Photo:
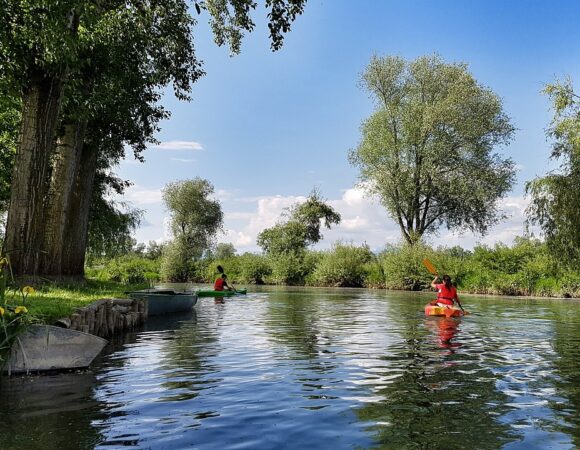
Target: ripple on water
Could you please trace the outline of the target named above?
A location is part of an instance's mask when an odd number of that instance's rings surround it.
[[[58,375],[51,389],[58,394],[56,402],[42,388],[41,377],[20,386],[12,380],[1,388],[9,402],[0,404],[0,419],[21,430],[19,435],[0,437],[0,448],[40,448],[39,442],[56,443],[59,449],[78,448],[230,449],[327,448],[464,448],[475,445],[484,449],[572,448],[580,446],[580,312],[564,304],[548,302],[522,305],[505,300],[468,298],[472,315],[461,319],[425,318],[421,312],[427,297],[413,294],[358,290],[267,289],[260,293],[216,303],[213,299],[201,300],[191,317],[166,324],[148,324],[150,331],[140,332],[102,359],[92,373],[72,375],[79,383]],[[68,443],[44,432],[49,417],[57,434],[72,431],[73,440]],[[22,427],[15,418],[27,421]]]

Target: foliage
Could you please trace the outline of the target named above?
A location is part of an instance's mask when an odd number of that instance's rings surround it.
[[[323,254],[313,273],[313,278],[315,283],[320,285],[342,287],[363,287],[367,274],[367,264],[373,261],[374,257],[368,246],[355,246],[351,244],[346,244],[338,242],[334,244],[331,250]]]
[[[168,117],[168,112],[158,104],[165,86],[171,85],[178,99],[189,99],[192,85],[204,74],[201,61],[196,57],[193,41],[193,31],[196,21],[190,13],[190,3],[183,0],[149,1],[142,0],[94,2],[71,0],[52,2],[37,0],[0,0],[0,57],[0,90],[16,98],[36,92],[35,87],[51,86],[45,98],[37,98],[38,120],[47,128],[36,134],[33,125],[23,130],[23,134],[36,137],[35,144],[25,150],[34,154],[31,158],[22,158],[14,185],[25,189],[30,186],[31,194],[21,196],[30,199],[45,199],[53,136],[61,125],[74,125],[78,133],[76,141],[98,151],[100,174],[106,173],[125,153],[125,148],[132,148],[137,159],[142,159],[141,153],[148,143],[155,142],[154,136],[161,120]],[[209,0],[194,4],[199,16],[205,10],[219,46],[227,42],[234,53],[239,52],[243,32],[251,32],[255,26],[251,16],[258,3],[245,0]],[[8,240],[12,248],[42,248],[43,231],[44,211],[38,200],[31,200],[23,209],[25,214],[10,212],[15,230],[30,225],[31,233],[10,234]],[[305,0],[267,0],[265,4],[273,51],[279,49],[293,21],[303,12]],[[25,271],[34,266],[33,255],[29,251],[17,268]],[[55,243],[49,250],[48,260],[57,260],[62,250],[54,238]],[[73,241],[79,244],[71,251],[84,255],[84,237]],[[88,213],[84,207],[72,221],[84,223]],[[75,162],[71,159],[62,165],[71,168],[67,173],[74,173]],[[91,180],[95,170],[89,168],[84,180]],[[64,183],[54,188],[60,191],[73,183]],[[79,227],[79,233],[85,234],[85,227]],[[53,198],[68,198],[64,194]]]
[[[0,223],[3,222],[2,217],[7,213],[10,196],[10,188],[14,158],[16,150],[18,130],[20,122],[20,107],[18,98],[2,94],[0,97]],[[0,92],[2,90],[0,85]]]
[[[497,200],[508,193],[514,181],[514,166],[512,161],[492,152],[497,145],[508,143],[515,131],[503,110],[501,100],[489,89],[477,83],[464,64],[444,62],[438,55],[422,57],[410,62],[398,57],[373,57],[360,79],[362,86],[376,102],[377,109],[362,125],[362,138],[358,147],[349,154],[350,162],[359,168],[362,185],[371,193],[378,195],[391,217],[398,223],[405,241],[412,244],[419,241],[423,235],[436,232],[440,226],[483,233],[501,218],[497,208]]]
[[[272,274],[272,270],[265,256],[249,253],[245,253],[238,258],[240,267],[239,272],[240,273],[239,282],[255,284],[265,284],[268,277]]]
[[[215,249],[214,254],[215,259],[221,260],[234,257],[236,253],[236,249],[232,243],[218,243]]]
[[[164,279],[176,281],[186,281],[192,279],[196,271],[196,261],[200,259],[203,253],[210,248],[217,233],[222,229],[223,215],[219,201],[212,199],[215,187],[208,181],[198,177],[191,180],[186,180],[170,183],[163,189],[163,200],[170,214],[170,229],[173,235],[173,240],[164,253],[161,273]]]
[[[210,25],[214,34],[215,42],[220,46],[227,43],[233,55],[240,52],[241,41],[245,32],[250,32],[256,27],[249,11],[256,9],[257,3],[251,0],[206,0],[195,4],[199,14],[202,8],[207,9],[210,14]],[[269,21],[268,26],[270,33],[272,51],[281,48],[283,41],[283,34],[290,31],[291,23],[303,12],[306,0],[266,0],[265,5],[269,10],[268,15]]]
[[[150,259],[145,257],[140,257],[134,254],[128,254],[122,256],[104,259],[94,262],[91,268],[86,271],[88,277],[102,281],[108,281],[132,284],[141,284],[160,279],[160,266],[159,261]]]
[[[26,330],[29,325],[35,321],[35,317],[30,314],[27,307],[27,298],[30,294],[34,294],[35,290],[30,286],[24,286],[23,288],[14,290],[10,298],[8,287],[8,282],[10,270],[9,258],[3,257],[0,260],[0,371],[8,360],[12,346],[20,334]],[[17,302],[13,301],[18,298]]]
[[[580,97],[574,93],[572,82],[568,80],[547,85],[543,92],[551,99],[554,112],[554,116],[548,134],[554,141],[550,158],[561,161],[560,169],[527,183],[526,190],[532,199],[527,211],[529,223],[539,225],[551,250],[562,262],[572,266],[580,262],[580,191],[578,187],[580,183]]]
[[[309,246],[319,242],[322,238],[321,230],[321,221],[325,228],[330,229],[332,225],[340,223],[340,214],[327,204],[315,188],[305,202],[293,205],[285,214],[288,218],[286,222],[282,222],[261,232],[258,236],[257,243],[267,254],[278,255],[285,253],[292,253],[297,254],[303,251]]]
[[[304,266],[304,252],[288,252],[268,255],[268,259],[271,270],[271,274],[269,278],[271,283],[284,285],[300,285],[304,283],[304,279],[307,273]]]
[[[190,251],[200,256],[203,251],[210,248],[216,233],[221,230],[223,222],[223,214],[219,201],[210,198],[214,193],[214,186],[208,181],[198,177],[191,180],[186,180],[169,183],[163,190],[163,200],[170,214],[170,229],[174,238],[180,239],[182,244],[186,245]]]
[[[427,246],[420,242],[413,245],[406,242],[399,245],[393,246],[388,246],[379,256],[385,278],[385,286],[389,289],[416,290],[421,290],[427,288],[432,280],[432,276],[424,267],[422,262],[425,257],[435,262],[433,251]]]
[[[138,228],[143,215],[143,211],[129,207],[123,204],[125,212],[118,207],[118,203],[112,200],[106,200],[106,194],[97,189],[93,191],[93,197],[90,212],[87,252],[87,258],[89,262],[95,259],[106,257],[110,258],[128,253],[136,243],[131,234]]]
[[[144,256],[149,259],[154,260],[161,258],[165,248],[166,244],[162,243],[159,243],[155,241],[149,241],[146,247],[146,252],[145,250]]]
[[[340,223],[340,214],[327,204],[315,188],[304,203],[294,205],[286,211],[287,220],[262,231],[258,236],[257,242],[267,255],[272,269],[271,280],[277,284],[303,284],[307,274],[311,273],[314,267],[312,259],[307,258],[313,253],[307,252],[307,247],[322,240],[321,225],[329,229],[332,225]]]
[[[191,257],[191,252],[176,239],[167,245],[163,254],[160,271],[161,279],[170,282],[185,282],[192,281],[196,271],[195,259]]]

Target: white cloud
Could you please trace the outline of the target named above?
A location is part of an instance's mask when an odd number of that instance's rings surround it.
[[[361,187],[345,189],[339,199],[331,199],[327,202],[341,214],[343,222],[329,230],[323,229],[324,239],[316,248],[328,248],[337,240],[360,244],[366,243],[374,250],[380,250],[388,243],[398,243],[401,239],[399,227],[388,215],[376,198],[366,195]],[[306,200],[305,196],[280,196],[235,197],[231,191],[218,191],[215,195],[223,201],[225,234],[220,241],[232,243],[240,251],[258,251],[256,240],[258,234],[266,228],[272,227],[281,220],[284,210],[292,205]],[[497,242],[512,243],[515,237],[524,234],[525,210],[529,202],[522,196],[512,196],[501,200],[498,206],[508,215],[507,219],[489,230],[489,234],[483,237],[469,232],[462,234],[442,229],[438,235],[429,237],[430,244],[448,246],[460,245],[468,249],[479,243],[493,245]],[[132,185],[127,191],[125,199],[139,205],[161,204],[161,191]],[[164,240],[169,238],[167,217],[164,217],[163,222],[150,220],[154,224],[149,228],[158,227],[148,233],[164,234]]]
[[[132,203],[136,205],[148,205],[160,203],[162,202],[162,194],[160,189],[147,189],[142,187],[138,185],[133,185],[126,189],[123,199]]]
[[[241,231],[227,230],[225,238],[221,240],[221,241],[233,244],[236,249],[240,248],[244,248],[250,246],[256,240],[250,236]]]
[[[165,141],[154,147],[163,150],[202,150],[203,148],[201,144],[197,142],[193,141],[187,141],[174,140],[170,141]]]

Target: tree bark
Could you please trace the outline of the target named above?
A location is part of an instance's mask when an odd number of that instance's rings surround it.
[[[74,278],[84,278],[84,270],[85,256],[88,239],[89,214],[95,177],[97,168],[98,144],[91,142],[85,142],[80,155],[79,164],[69,202],[69,210],[64,229],[65,241],[62,249],[61,266],[61,275]]]
[[[49,191],[47,213],[45,228],[44,253],[41,254],[40,273],[46,276],[59,278],[62,274],[62,263],[63,247],[68,236],[65,234],[67,218],[70,213],[70,206],[78,174],[86,128],[86,120],[63,124],[63,133],[58,139],[54,157]]]
[[[50,77],[40,73],[34,73],[29,77],[30,81],[28,88],[23,92],[23,102],[21,132],[16,155],[12,180],[10,205],[8,212],[4,250],[10,257],[12,269],[15,275],[37,275],[39,266],[39,256],[43,246],[44,226],[46,213],[45,202],[47,197],[49,160],[53,150],[62,99],[64,73]]]

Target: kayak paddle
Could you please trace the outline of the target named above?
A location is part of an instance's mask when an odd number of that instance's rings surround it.
[[[438,274],[436,269],[430,261],[426,258],[425,258],[421,261],[430,273],[437,276]]]

